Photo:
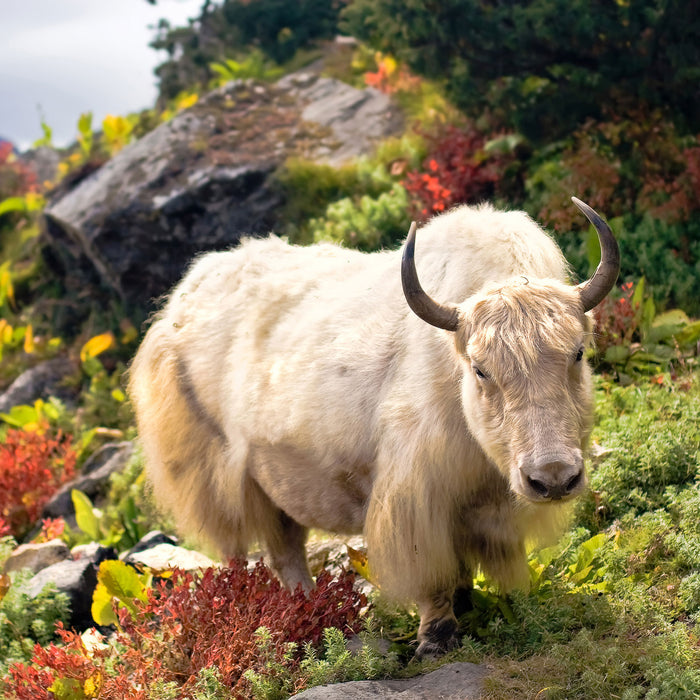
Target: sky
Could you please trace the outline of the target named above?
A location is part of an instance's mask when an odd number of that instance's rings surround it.
[[[167,18],[173,26],[186,26],[188,18],[197,17],[204,0],[159,0],[155,6],[143,0],[0,0],[0,137],[11,141],[22,151],[42,136],[41,118],[52,128],[54,145],[63,146],[74,140],[78,118],[82,112],[92,111],[94,127],[108,114],[122,115],[153,106],[157,95],[156,78],[152,70],[168,56],[163,52],[158,52],[148,46],[160,18]]]

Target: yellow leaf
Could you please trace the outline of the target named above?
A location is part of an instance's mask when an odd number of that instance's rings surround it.
[[[9,590],[11,586],[11,580],[9,576],[5,574],[0,574],[0,600],[2,600],[5,596]]]
[[[369,565],[367,556],[365,552],[360,550],[357,550],[346,544],[350,563],[354,570],[369,582],[373,583],[370,573]]]
[[[385,56],[382,61],[384,69],[387,75],[387,76],[391,76],[395,72],[397,68],[397,63],[395,59],[390,56]]]
[[[35,349],[33,330],[32,324],[26,325],[24,340],[24,344],[23,348],[25,353],[30,354],[34,353]]]
[[[90,358],[96,357],[105,351],[115,346],[115,339],[113,334],[111,331],[96,336],[87,341],[83,346],[80,353],[81,362],[85,362]]]
[[[83,690],[86,698],[98,698],[102,685],[102,674],[98,671],[97,671],[87,679],[84,684]]]
[[[111,393],[112,398],[116,401],[120,403],[124,402],[126,400],[126,396],[122,390],[118,388],[115,388]]]
[[[197,92],[192,94],[186,95],[178,99],[176,106],[177,109],[180,110],[186,109],[192,106],[199,100]]]
[[[5,297],[10,303],[13,308],[15,306],[14,289],[8,262],[0,268],[0,298]]]

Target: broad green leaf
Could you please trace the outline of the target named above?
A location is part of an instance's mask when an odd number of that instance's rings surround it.
[[[674,336],[677,343],[682,347],[687,345],[694,344],[700,339],[700,320],[688,324],[677,333]]]
[[[630,350],[628,346],[620,345],[616,345],[608,348],[605,354],[605,360],[611,364],[618,364],[623,363],[630,357]]]
[[[578,584],[584,582],[594,568],[590,565],[584,568],[571,575],[570,579],[573,583]]]
[[[645,336],[645,341],[652,343],[671,339],[674,335],[682,330],[689,322],[688,316],[681,309],[675,309],[656,316],[651,326],[648,330]]]
[[[99,541],[101,537],[101,530],[99,520],[94,511],[93,505],[88,496],[79,490],[73,489],[70,493],[75,510],[77,526],[94,541]]]
[[[26,202],[24,197],[10,197],[0,201],[0,215],[11,212],[21,211],[22,212],[26,210]]]
[[[645,277],[642,276],[639,280],[636,285],[631,299],[631,303],[635,306],[641,306],[644,300],[645,286]]]
[[[112,608],[112,599],[115,599],[126,608],[132,616],[138,615],[136,601],[146,602],[148,598],[147,592],[151,576],[138,574],[134,568],[119,560],[110,560],[101,563],[97,575],[98,583],[93,595],[92,615],[97,624],[106,624],[102,620],[111,620],[107,624],[114,624],[116,618]]]
[[[25,428],[29,425],[36,424],[39,418],[35,407],[26,405],[19,405],[11,408],[9,412],[0,414],[0,419],[14,427]]]

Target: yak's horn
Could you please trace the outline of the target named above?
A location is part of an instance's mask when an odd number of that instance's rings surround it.
[[[405,245],[402,260],[401,274],[404,294],[409,306],[416,315],[433,326],[450,331],[454,331],[458,328],[459,315],[456,305],[442,305],[431,299],[421,286],[418,278],[414,260],[416,228],[416,223],[412,222]]]
[[[611,290],[615,284],[620,270],[620,254],[618,245],[608,224],[589,206],[575,197],[571,197],[572,201],[584,214],[596,229],[601,249],[601,260],[593,276],[585,282],[579,285],[580,296],[584,311],[589,311],[599,304]]]

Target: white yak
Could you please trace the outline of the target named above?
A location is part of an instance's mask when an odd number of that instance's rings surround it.
[[[461,206],[431,220],[417,235],[414,225],[402,250],[363,253],[331,245],[292,246],[275,237],[245,240],[236,250],[202,255],[176,287],[147,333],[131,367],[130,386],[148,473],[158,500],[172,511],[181,529],[212,543],[224,557],[244,556],[254,540],[265,545],[271,564],[287,587],[313,586],[304,551],[308,528],[365,535],[371,569],[386,592],[417,603],[421,617],[418,657],[442,652],[457,643],[454,592],[469,589],[477,566],[505,589],[528,580],[525,542],[560,533],[562,505],[585,488],[584,452],[592,421],[591,373],[582,355],[593,331],[587,313],[613,288],[619,269],[619,250],[607,224],[587,205],[573,199],[598,230],[603,259],[593,278],[578,286],[568,284],[568,265],[554,241],[522,211],[498,212],[490,206]]]

